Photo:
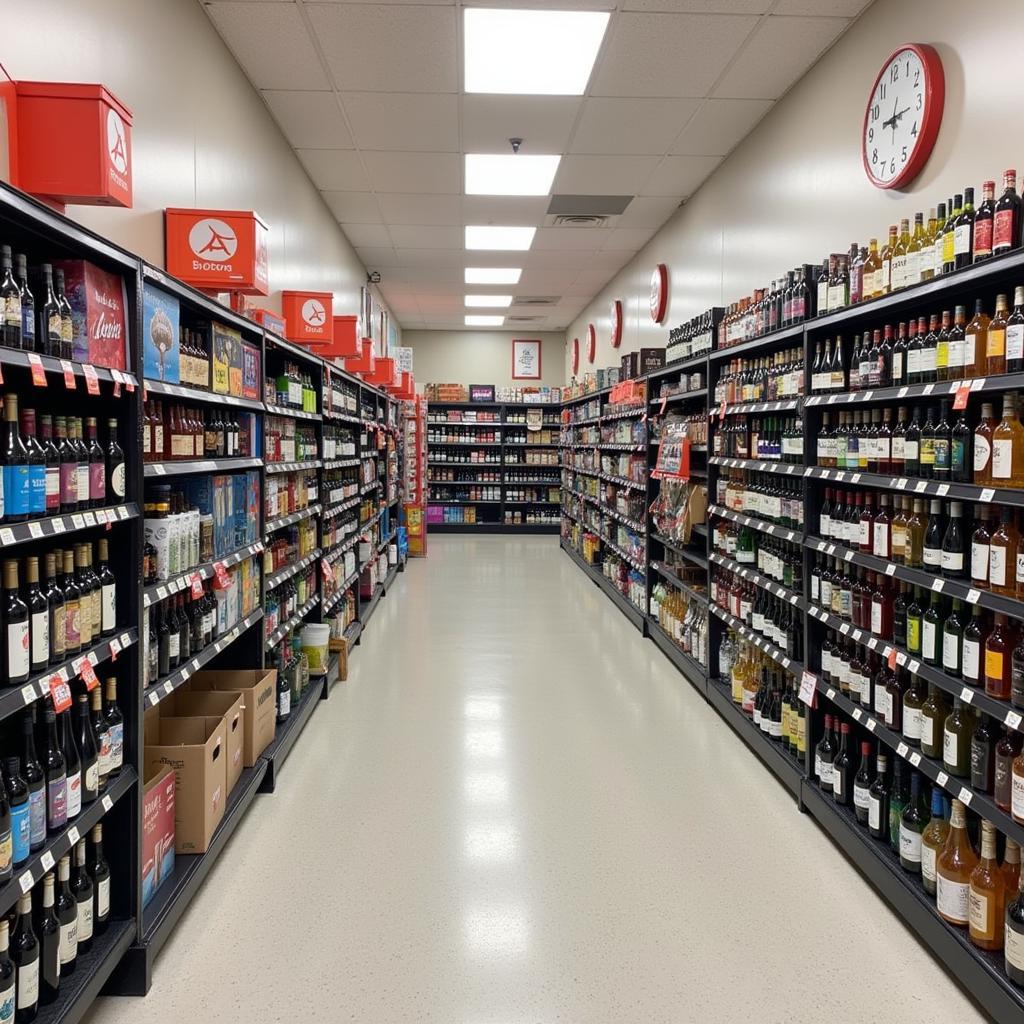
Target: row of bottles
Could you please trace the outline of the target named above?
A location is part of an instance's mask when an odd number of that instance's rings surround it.
[[[660,579],[653,587],[650,602],[650,615],[656,618],[661,629],[681,651],[703,666],[707,666],[707,636],[708,626],[706,606]]]
[[[325,412],[343,415],[358,416],[358,394],[356,385],[331,372],[328,364],[325,379]],[[275,380],[274,389],[275,404],[282,404],[276,401],[277,395],[277,386]]]
[[[804,365],[802,348],[791,348],[767,357],[734,359],[730,361],[714,388],[714,405],[753,402],[762,402],[796,398],[804,394]]]
[[[268,541],[263,554],[264,572],[268,575],[300,560],[312,552],[317,547],[317,523],[311,518],[307,518],[275,532],[272,540]]]
[[[143,411],[142,436],[143,461],[156,462],[233,457],[252,457],[255,428],[254,414],[237,412],[232,415],[216,406],[206,409],[177,403],[171,404],[155,399],[145,403]]]
[[[115,631],[118,624],[116,581],[108,563],[108,541],[101,539],[94,543],[82,542],[69,549],[56,549],[41,555],[24,558],[24,590],[19,583],[19,560],[6,558],[3,563],[3,595],[0,613],[5,644],[2,685],[22,685],[32,676],[61,664]],[[92,564],[96,554],[96,569]]]
[[[670,363],[699,357],[708,353],[712,350],[718,323],[723,311],[718,308],[712,308],[680,325],[670,329],[666,351],[666,362]]]
[[[308,469],[286,473],[279,473],[267,475],[264,481],[265,494],[264,499],[264,520],[271,520],[303,510],[317,502],[320,491],[317,471]],[[326,496],[331,486],[329,482],[341,479],[342,474],[347,474],[349,479],[353,479],[353,470],[333,470],[325,473],[325,501],[327,505],[337,503],[328,501]]]
[[[771,473],[758,473],[745,470],[730,469],[719,472],[716,484],[715,499],[716,503],[736,512],[755,517],[795,530],[803,530],[804,518],[802,483],[798,480]]]
[[[313,565],[293,576],[266,594],[264,601],[264,636],[268,637],[284,623],[297,613],[302,606],[316,593],[319,566]]]
[[[0,249],[0,342],[6,348],[21,349],[68,360],[74,359],[74,332],[73,311],[66,294],[64,269],[48,263],[41,264],[36,274],[35,291],[30,287],[26,255],[13,254],[10,245],[3,245]]]
[[[179,375],[181,384],[203,390],[211,390],[211,361],[209,344],[205,332],[182,325],[179,328]]]
[[[457,470],[435,467],[431,470],[428,483],[501,483],[503,473],[499,470],[477,470],[471,471]],[[508,473],[505,478],[511,480],[512,474]]]
[[[715,551],[745,567],[755,569],[763,575],[798,594],[802,593],[803,566],[803,549],[801,545],[768,535],[761,534],[746,525],[730,521],[716,520],[713,528],[712,546]]]
[[[816,307],[815,267],[803,266],[787,272],[784,278],[772,281],[770,285],[728,306],[717,328],[717,348],[722,349],[754,339],[776,330],[802,322],[825,310],[823,306]]]
[[[731,571],[715,567],[711,574],[710,589],[712,602],[729,613],[769,641],[795,661],[803,661],[803,615],[787,601]]]
[[[267,404],[293,408],[298,410],[315,414],[317,410],[316,388],[309,373],[290,362],[285,362],[282,371],[275,376],[270,374],[265,380],[264,399]]]
[[[803,464],[803,422],[796,416],[757,416],[741,415],[732,417],[715,432],[713,447],[713,455],[722,457],[777,461],[788,464]]]
[[[442,448],[429,450],[429,461],[433,463],[437,462],[451,464],[502,464],[502,451],[499,447],[465,450]]]
[[[332,423],[325,422],[322,427],[323,447],[323,458],[328,461],[351,458],[355,457],[357,453],[357,443],[355,431],[350,428],[342,427]]]
[[[451,424],[446,424],[442,426],[428,425],[427,434],[427,442],[432,445],[441,444],[500,444],[502,437],[499,427],[466,426]]]
[[[124,453],[117,440],[118,424],[116,419],[107,420],[107,444],[101,445],[98,438],[97,418],[39,414],[32,408],[23,409],[19,417],[17,394],[9,393],[2,398],[4,412],[0,440],[0,521],[15,522],[61,514],[67,514],[124,502],[126,482]]]
[[[272,656],[272,667],[277,668],[277,714],[276,718],[278,726],[286,722],[297,708],[302,695],[309,683],[310,676],[307,654],[302,650],[300,636],[292,630],[277,647]]]
[[[217,599],[212,583],[208,582],[195,589],[191,587],[146,608],[147,624],[144,628],[144,686],[152,686],[192,658],[201,654],[223,632]]]
[[[442,504],[452,502],[472,501],[477,502],[500,502],[502,498],[502,488],[498,486],[471,486],[465,487],[449,485],[435,486],[429,487],[429,501]]]
[[[267,463],[272,463],[304,461],[316,459],[318,455],[318,445],[315,428],[304,421],[297,421],[293,418],[273,415],[266,415],[265,422],[264,458]]]

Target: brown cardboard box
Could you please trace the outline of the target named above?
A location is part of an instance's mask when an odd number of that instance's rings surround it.
[[[154,772],[145,778],[144,787],[142,825],[143,829],[142,848],[143,906],[147,905],[161,885],[171,876],[175,861],[175,798],[176,780],[174,772],[168,764],[157,765]]]
[[[219,715],[224,719],[226,738],[226,778],[227,794],[231,792],[242,774],[244,751],[244,699],[241,693],[234,691],[204,691],[180,690],[172,694],[169,706],[167,700],[161,704],[161,714],[165,717],[213,717]]]
[[[159,708],[152,708],[146,714],[145,737],[144,775],[149,778],[164,765],[170,766],[175,774],[175,849],[178,854],[206,853],[214,832],[223,817],[227,795],[226,782],[226,738],[224,720],[221,716],[194,718],[165,718],[159,715]]]
[[[237,692],[243,696],[244,716],[243,762],[245,767],[253,767],[262,752],[275,737],[277,701],[276,696],[277,670],[254,669],[250,670],[207,670],[198,672],[193,676],[189,687],[193,692],[208,691]]]

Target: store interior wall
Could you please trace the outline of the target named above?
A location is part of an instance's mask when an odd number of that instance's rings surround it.
[[[571,375],[571,340],[581,339],[580,375],[593,368],[617,364],[622,351],[666,345],[669,329],[715,305],[726,306],[802,263],[820,263],[828,253],[848,251],[851,243],[886,237],[888,225],[933,207],[970,184],[979,196],[982,180],[995,178],[999,194],[1003,169],[1024,171],[1024,146],[1006,119],[1007,83],[1004,61],[996,56],[1024,50],[1024,23],[1017,0],[988,0],[983,4],[963,4],[953,0],[876,0],[630,263],[596,297],[567,329],[567,374]],[[870,184],[863,170],[860,143],[865,107],[876,76],[888,56],[906,41],[935,45],[943,61],[946,85],[945,111],[935,147],[923,170],[905,191],[882,191]],[[670,296],[664,325],[653,324],[649,312],[650,279],[658,262],[669,265]],[[620,351],[611,349],[609,308],[616,297],[623,302],[624,328]],[[586,329],[591,321],[597,326],[598,346],[593,365],[584,360]],[[845,4],[831,1],[808,6],[808,13],[824,14]]]
[[[279,311],[282,288],[333,291],[336,313],[358,314],[360,290],[367,272],[271,116],[196,0],[88,0],[82,4],[63,0],[7,0],[0,37],[0,60],[12,80],[101,82],[133,112],[134,208],[68,207],[68,215],[161,268],[164,264],[163,209],[170,206],[256,210],[270,227],[270,297],[257,303]]]
[[[515,386],[521,387],[534,386],[562,387],[566,382],[566,367],[564,355],[564,336],[560,333],[517,331],[452,331],[406,330],[403,335],[403,344],[413,349],[414,371],[417,382],[471,384],[493,384],[498,387]],[[512,339],[541,339],[541,381],[513,381],[512,376]]]

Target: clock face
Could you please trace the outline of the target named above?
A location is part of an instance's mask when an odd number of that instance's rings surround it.
[[[941,62],[936,51],[931,46],[908,44],[894,52],[879,73],[869,99],[864,121],[862,147],[864,169],[875,187],[890,189],[905,185],[917,175],[932,150],[941,120],[944,97],[944,80]]]
[[[617,348],[621,344],[623,323],[622,314],[622,304],[620,300],[613,300],[610,311],[611,331],[611,344],[613,348]]]
[[[593,363],[596,355],[596,328],[594,324],[588,324],[588,345],[587,358],[589,363]]]

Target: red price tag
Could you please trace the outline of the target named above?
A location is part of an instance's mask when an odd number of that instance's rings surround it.
[[[227,589],[230,582],[228,572],[222,561],[214,564],[215,580],[215,587],[222,590]]]
[[[971,389],[969,383],[964,383],[958,387],[954,401],[953,410],[962,410],[966,409],[969,394]]]
[[[895,649],[891,649],[889,654],[887,663],[890,670],[895,671],[897,666],[897,653]]]
[[[55,712],[60,713],[67,710],[71,707],[72,701],[71,691],[67,682],[63,680],[59,674],[55,674],[50,678],[49,685],[51,698],[53,702]]]
[[[719,419],[724,420],[726,413],[727,402],[723,401],[720,406],[719,411]]]
[[[125,375],[124,381],[127,389],[129,393],[134,393],[135,389],[135,384],[133,378],[129,375]]]
[[[191,593],[194,598],[201,598],[203,595],[203,583],[202,578],[199,572],[195,572],[191,579]]]
[[[662,399],[661,405],[659,409],[659,415],[663,415],[667,406],[668,396],[664,395]]]
[[[38,353],[28,353],[28,359],[31,370],[32,379],[35,386],[42,387],[47,387],[45,372],[41,358]]]
[[[325,558],[321,560],[321,570],[322,576],[325,582],[331,582],[333,579],[333,569],[328,559]]]
[[[121,382],[123,378],[118,370],[112,368],[111,375],[113,382],[113,397],[119,397],[121,393]]]
[[[63,371],[65,387],[69,390],[76,390],[77,388],[74,371],[71,363],[67,360],[61,359],[60,364]]]
[[[96,373],[95,367],[90,364],[83,364],[83,370],[86,380],[87,390],[90,395],[98,396],[100,393],[99,381]]]
[[[87,657],[83,663],[79,673],[89,692],[98,685],[98,679],[96,675],[92,663]]]

